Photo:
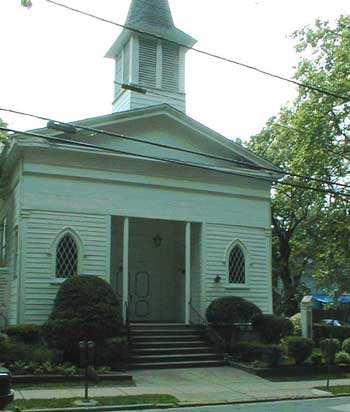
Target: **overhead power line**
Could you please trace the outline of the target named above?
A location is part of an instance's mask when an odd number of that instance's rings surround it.
[[[347,188],[350,186],[339,182],[335,182],[327,180],[290,172],[282,170],[276,171],[277,169],[260,166],[256,166],[251,163],[210,154],[164,144],[129,136],[106,130],[85,126],[75,123],[68,123],[50,119],[46,117],[41,116],[28,113],[0,107],[0,111],[3,111],[16,114],[34,118],[45,121],[50,122],[51,125],[55,124],[64,126],[69,133],[74,132],[74,129],[89,131],[98,134],[111,136],[130,141],[147,145],[158,147],[169,150],[171,150],[203,157],[210,159],[217,160],[258,171],[259,170],[269,172],[278,173],[283,175],[323,184]]]
[[[344,101],[350,101],[350,96],[344,96],[329,90],[316,86],[304,83],[276,74],[267,71],[251,65],[226,57],[200,49],[195,47],[191,47],[181,43],[169,40],[165,37],[134,28],[125,24],[121,24],[85,11],[78,9],[72,7],[53,0],[43,0],[49,3],[76,13],[110,24],[123,28],[136,33],[145,35],[177,45],[187,49],[188,50],[192,50],[200,54],[223,61],[234,64],[270,77],[290,83],[302,88],[311,90],[332,97],[340,99]]]
[[[115,149],[99,145],[96,145],[84,142],[70,140],[57,137],[47,136],[37,133],[20,131],[15,129],[0,126],[0,130],[6,132],[10,132],[21,135],[40,138],[48,141],[96,150],[106,152],[130,156],[143,159],[154,160],[160,161],[166,163],[180,165],[191,168],[209,171],[225,175],[238,176],[246,178],[254,178],[254,179],[271,183],[302,189],[315,191],[321,193],[350,198],[350,193],[340,192],[328,189],[317,188],[301,184],[297,184],[284,181],[277,181],[271,178],[254,175],[250,176],[244,173],[240,173],[236,171],[219,169],[209,165],[188,162],[178,159],[160,157]]]

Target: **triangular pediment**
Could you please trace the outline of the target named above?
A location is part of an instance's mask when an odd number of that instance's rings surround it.
[[[117,150],[156,157],[173,159],[227,169],[244,169],[263,172],[269,170],[278,174],[280,170],[269,162],[255,154],[241,145],[230,140],[210,129],[179,111],[167,105],[161,105],[148,108],[118,113],[101,117],[88,119],[75,123],[119,134],[135,139],[129,140],[114,136],[98,134],[91,138],[91,133],[85,132],[79,133],[80,137],[86,139],[89,134],[88,141],[97,145],[107,146]],[[173,150],[168,147],[173,147],[180,150]],[[196,153],[206,154],[207,156],[200,155]],[[143,144],[140,140],[147,142]],[[220,159],[227,159],[231,162]]]

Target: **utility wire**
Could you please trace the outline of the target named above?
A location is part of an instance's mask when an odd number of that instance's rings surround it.
[[[42,138],[42,139],[53,142],[60,143],[102,151],[136,157],[151,160],[155,160],[167,163],[185,166],[187,167],[209,171],[227,175],[244,177],[247,178],[253,178],[261,181],[293,187],[306,190],[310,190],[325,194],[350,198],[350,193],[340,192],[328,189],[317,188],[310,186],[292,183],[284,181],[277,181],[271,178],[263,177],[254,175],[252,176],[234,171],[220,169],[207,165],[186,162],[178,159],[158,157],[154,156],[141,154],[133,152],[125,151],[120,150],[88,143],[47,136],[31,132],[25,132],[10,128],[0,126],[0,131],[10,132],[26,136]]]
[[[49,3],[85,16],[126,29],[132,32],[149,36],[185,48],[207,56],[252,70],[264,75],[290,83],[302,88],[312,90],[325,95],[346,101],[350,101],[350,96],[344,96],[317,86],[315,86],[301,82],[272,73],[254,66],[225,57],[195,47],[191,47],[181,43],[169,40],[165,37],[134,28],[128,25],[122,24],[103,18],[91,13],[78,9],[69,6],[53,0],[43,0]]]
[[[4,111],[25,116],[30,117],[49,122],[53,122],[59,125],[72,127],[78,129],[89,131],[94,133],[116,137],[126,140],[162,148],[195,155],[215,160],[223,161],[228,163],[255,170],[259,170],[276,173],[296,178],[300,178],[305,180],[328,185],[348,188],[348,185],[339,182],[335,182],[323,179],[319,179],[304,175],[281,170],[276,171],[276,169],[267,167],[257,166],[248,162],[241,161],[228,158],[195,151],[159,143],[154,142],[109,131],[92,127],[83,126],[75,123],[67,123],[54,120],[45,117],[0,107],[0,111]]]

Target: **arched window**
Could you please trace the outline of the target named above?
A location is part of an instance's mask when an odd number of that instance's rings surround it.
[[[229,255],[228,264],[228,275],[229,275],[228,279],[230,284],[242,285],[246,284],[246,261],[244,253],[242,249],[239,245],[235,245],[232,249]]]
[[[61,238],[57,244],[56,251],[56,266],[55,268],[56,278],[67,278],[78,274],[78,258],[79,260],[78,246],[76,241],[72,234],[66,232]]]

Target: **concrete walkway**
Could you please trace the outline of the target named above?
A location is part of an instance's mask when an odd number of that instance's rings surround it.
[[[197,403],[257,400],[328,396],[325,392],[313,389],[317,386],[325,386],[325,381],[272,382],[231,367],[190,369],[146,370],[132,371],[135,385],[131,386],[104,387],[91,388],[90,392],[91,396],[107,396],[153,394],[167,394],[175,396],[182,403]],[[75,388],[53,389],[42,389],[38,388],[34,390],[15,390],[15,398],[29,399],[38,398],[55,398],[82,397],[84,390]],[[350,379],[332,380],[332,384],[350,384]]]

